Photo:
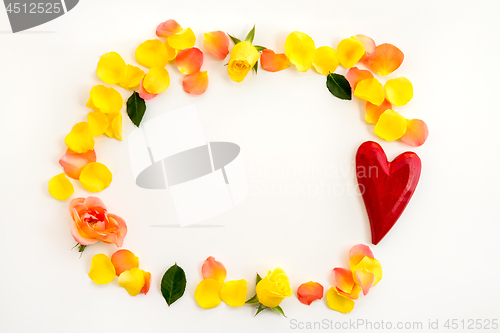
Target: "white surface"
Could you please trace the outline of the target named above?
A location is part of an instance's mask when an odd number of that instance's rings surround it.
[[[499,30],[499,1],[273,1],[107,1],[85,0],[61,18],[19,34],[11,35],[6,13],[0,9],[0,85],[2,132],[0,267],[1,301],[0,332],[279,332],[292,331],[290,320],[309,321],[327,320],[346,321],[359,319],[394,322],[439,320],[440,327],[448,319],[499,319],[499,291],[495,283],[500,271],[498,264],[499,222],[498,124]],[[151,224],[176,224],[171,196],[135,187],[125,143],[103,137],[96,141],[97,157],[113,171],[113,184],[99,195],[111,211],[125,218],[130,229],[123,246],[140,256],[141,268],[153,273],[150,295],[131,297],[114,282],[105,286],[94,285],[87,276],[92,255],[99,253],[113,254],[115,246],[100,244],[89,247],[80,259],[73,247],[67,203],[52,199],[47,192],[47,180],[62,171],[57,162],[65,151],[64,138],[74,123],[86,120],[88,94],[92,86],[101,83],[94,73],[99,56],[108,51],[118,51],[128,63],[135,64],[134,49],[144,40],[154,38],[155,25],[171,17],[195,30],[200,48],[204,31],[223,30],[241,37],[256,23],[255,43],[283,53],[285,37],[294,29],[308,33],[318,45],[335,46],[343,38],[360,33],[373,37],[377,43],[392,42],[406,54],[402,67],[388,78],[407,76],[414,84],[415,99],[399,111],[408,118],[424,118],[431,130],[427,144],[414,150],[400,142],[382,142],[373,133],[373,127],[363,121],[361,101],[338,101],[325,89],[325,78],[312,71],[303,74],[291,69],[278,73],[259,72],[239,84],[229,81],[224,63],[207,56],[203,68],[209,70],[210,86],[206,94],[195,98],[182,92],[180,73],[170,64],[171,87],[151,102],[163,107],[150,109],[144,120],[193,103],[197,106],[207,141],[230,141],[240,145],[249,177],[249,196],[238,207],[205,223],[223,228],[150,228]],[[370,243],[369,226],[361,198],[355,195],[353,161],[356,149],[366,139],[380,142],[391,160],[405,150],[417,151],[423,162],[422,176],[413,199],[394,228],[373,251],[384,267],[384,279],[365,297],[361,297],[351,315],[342,315],[327,308],[323,301],[304,307],[294,296],[281,303],[289,318],[265,311],[254,319],[252,306],[233,309],[222,304],[213,310],[200,310],[193,297],[203,260],[212,254],[228,268],[228,278],[253,280],[255,275],[279,265],[288,272],[294,291],[303,281],[316,280],[329,289],[331,268],[347,265],[347,250],[356,243]],[[160,294],[160,277],[175,261],[186,270],[188,284],[185,296],[169,308]],[[134,128],[130,121],[124,121],[124,138]],[[90,195],[75,183],[75,197]],[[116,86],[126,99],[130,93]]]

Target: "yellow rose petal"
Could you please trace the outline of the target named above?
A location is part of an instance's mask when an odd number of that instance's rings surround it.
[[[174,34],[169,37],[168,37],[167,41],[170,46],[174,49],[179,51],[184,49],[193,47],[196,41],[196,38],[191,28],[186,28],[177,33]]]
[[[94,149],[95,142],[91,133],[89,125],[87,122],[81,122],[74,125],[71,131],[65,138],[65,143],[68,148],[77,153],[84,153],[90,150]]]
[[[110,84],[115,84],[120,82],[123,78],[125,74],[125,70],[126,66],[125,62],[119,54],[115,52],[110,52],[101,56],[97,66],[96,73],[99,78],[103,81]]]
[[[220,296],[222,300],[231,307],[239,307],[244,305],[246,300],[247,288],[247,281],[243,279],[239,280],[227,281],[222,287],[220,292]]]
[[[138,63],[145,67],[149,68],[154,67],[164,67],[168,62],[169,55],[167,50],[164,45],[161,41],[157,39],[148,40],[140,44],[137,48],[135,52],[135,56]]]
[[[318,48],[317,47],[313,60],[312,65],[319,74],[323,75],[327,75],[334,72],[338,68],[339,63],[336,51],[332,48],[328,46],[323,46]]]
[[[96,111],[104,113],[115,113],[120,111],[123,105],[123,99],[118,91],[110,87],[106,87],[102,85],[95,85],[91,90],[90,94],[89,99],[86,106]]]
[[[360,42],[355,39],[353,37],[344,39],[338,44],[337,49],[337,53],[340,64],[346,68],[351,68],[362,58],[365,53],[365,48]]]
[[[112,114],[108,115],[108,119],[109,125],[106,131],[105,130],[105,134],[111,138],[114,138],[119,140],[123,140],[122,135],[122,117],[121,113],[115,113],[117,114]]]
[[[381,83],[375,78],[369,78],[361,81],[357,84],[354,91],[354,95],[375,105],[379,106],[384,102],[385,96],[384,89]]]
[[[205,309],[213,308],[219,305],[221,301],[220,291],[223,285],[220,281],[212,279],[203,279],[198,285],[195,291],[195,298],[199,306]]]
[[[118,285],[126,289],[126,290],[131,296],[135,296],[139,294],[146,282],[145,277],[145,272],[138,268],[132,268],[132,269],[125,271],[121,273],[118,279]]]
[[[235,45],[231,51],[230,58],[228,65],[228,74],[231,80],[235,82],[242,82],[252,68],[259,59],[259,53],[253,45],[249,41],[245,41],[239,43]]]
[[[80,177],[80,181],[83,187],[87,190],[91,192],[99,192],[103,190],[109,186],[112,180],[112,175],[108,168],[104,165],[98,162],[91,162],[84,167],[81,172]]]
[[[99,112],[89,112],[87,116],[89,128],[92,135],[93,136],[97,136],[103,134],[107,129],[109,124],[107,115]]]
[[[109,257],[102,253],[96,255],[92,258],[91,267],[88,275],[94,283],[101,285],[103,284],[107,284],[113,280],[115,276],[115,269]]]
[[[143,85],[144,89],[148,92],[152,94],[157,94],[166,90],[169,86],[170,82],[169,73],[165,68],[161,67],[152,67],[148,72],[144,78]]]
[[[300,72],[305,72],[310,69],[312,65],[314,56],[316,50],[314,42],[306,33],[295,31],[289,34],[285,42],[285,51],[286,55],[292,64],[294,64]]]
[[[170,46],[169,42],[168,44],[168,39],[167,39],[164,44],[167,51],[167,57],[168,61],[174,60],[176,57],[179,51]]]
[[[390,141],[396,140],[400,138],[405,134],[407,125],[406,119],[398,113],[391,109],[388,109],[382,113],[374,129],[375,133],[381,138]]]
[[[411,82],[407,78],[403,77],[400,77],[387,81],[384,87],[386,96],[388,101],[392,104],[398,106],[402,106],[407,104],[413,97],[413,87]]]
[[[340,294],[335,287],[331,287],[328,291],[326,297],[328,306],[332,309],[339,312],[344,313],[349,313],[353,310],[355,303],[354,301],[346,296]]]
[[[69,198],[74,192],[74,188],[70,181],[66,178],[65,172],[55,176],[50,179],[48,183],[48,189],[51,196],[59,200],[63,201]]]
[[[138,87],[145,74],[143,70],[135,66],[131,65],[126,65],[124,77],[123,78],[119,83],[120,86],[126,89],[132,89]]]
[[[375,277],[373,285],[374,286],[382,279],[383,271],[382,273],[382,268],[380,262],[376,259],[366,256],[351,270],[354,272],[361,270],[367,271],[372,273]],[[354,275],[354,279],[357,284],[360,284],[357,280],[356,275]]]

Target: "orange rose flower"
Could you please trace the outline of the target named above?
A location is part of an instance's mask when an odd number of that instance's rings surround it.
[[[125,221],[120,217],[114,214],[109,214],[103,202],[97,197],[91,196],[85,199],[81,198],[73,199],[70,203],[69,208],[73,221],[71,231],[73,237],[79,244],[81,253],[85,246],[93,244],[100,240],[106,243],[113,243],[120,247],[127,232],[127,227]]]

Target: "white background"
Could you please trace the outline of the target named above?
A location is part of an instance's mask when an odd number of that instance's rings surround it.
[[[499,319],[498,248],[500,215],[498,211],[499,83],[499,1],[412,1],[111,1],[83,0],[65,16],[25,32],[12,35],[5,11],[0,9],[0,89],[1,131],[0,332],[279,332],[291,331],[291,319],[303,322],[324,320],[343,321],[362,319],[392,323],[437,320],[441,327],[447,319],[482,319]],[[363,104],[360,100],[342,101],[330,95],[325,86],[325,78],[314,72],[300,73],[293,68],[275,74],[262,71],[239,84],[229,81],[224,63],[206,55],[203,69],[209,71],[210,87],[202,97],[189,96],[182,91],[180,74],[171,63],[167,67],[171,75],[171,87],[149,103],[146,119],[192,103],[198,107],[207,140],[235,142],[241,146],[250,184],[250,194],[238,208],[202,223],[210,227],[179,228],[169,193],[144,190],[135,186],[128,160],[127,143],[99,136],[96,143],[97,158],[111,169],[114,178],[111,187],[98,194],[110,211],[125,218],[130,229],[123,246],[140,256],[141,268],[153,274],[151,293],[131,298],[116,282],[97,287],[87,276],[92,255],[102,252],[111,255],[117,247],[101,243],[88,247],[81,259],[73,246],[67,202],[59,202],[48,195],[47,180],[63,171],[57,162],[65,151],[64,138],[76,122],[85,121],[88,110],[85,106],[91,86],[101,83],[95,74],[98,58],[109,50],[119,52],[127,63],[135,64],[134,49],[144,40],[154,38],[155,25],[171,17],[195,31],[200,49],[204,31],[223,30],[242,38],[256,24],[255,43],[283,53],[285,37],[294,30],[307,32],[318,45],[336,46],[341,39],[359,33],[371,36],[378,44],[390,42],[406,53],[402,67],[385,79],[406,75],[414,84],[414,100],[397,110],[406,117],[426,120],[431,136],[422,147],[412,148],[400,142],[383,142],[363,120]],[[302,283],[313,279],[330,288],[332,268],[348,265],[348,250],[356,243],[370,244],[369,224],[361,198],[348,192],[357,184],[352,171],[356,148],[367,139],[381,143],[390,160],[407,149],[418,153],[424,165],[419,186],[404,214],[382,242],[371,248],[384,267],[384,279],[365,297],[360,297],[352,313],[346,316],[328,309],[324,299],[306,307],[294,295],[281,303],[288,319],[267,311],[254,318],[254,307],[230,308],[224,304],[212,310],[201,310],[194,300],[194,291],[201,278],[201,264],[211,254],[226,265],[229,279],[248,279],[252,297],[254,276],[280,265],[288,272],[294,291]],[[185,296],[168,308],[160,293],[160,280],[166,269],[176,262],[185,269],[188,281]],[[124,138],[133,129],[124,109]],[[91,195],[75,183],[75,197]],[[117,86],[125,100],[131,94]]]

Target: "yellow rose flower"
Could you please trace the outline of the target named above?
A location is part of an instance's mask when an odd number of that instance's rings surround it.
[[[243,81],[247,74],[253,67],[259,58],[259,53],[255,47],[251,43],[247,41],[243,41],[235,45],[231,51],[230,58],[228,65],[228,73],[232,81],[239,82]]]
[[[269,271],[266,277],[259,281],[256,287],[256,292],[259,302],[263,305],[269,307],[274,307],[279,306],[281,302],[284,298],[289,297],[293,294],[288,277],[282,268],[276,267],[273,271]]]

